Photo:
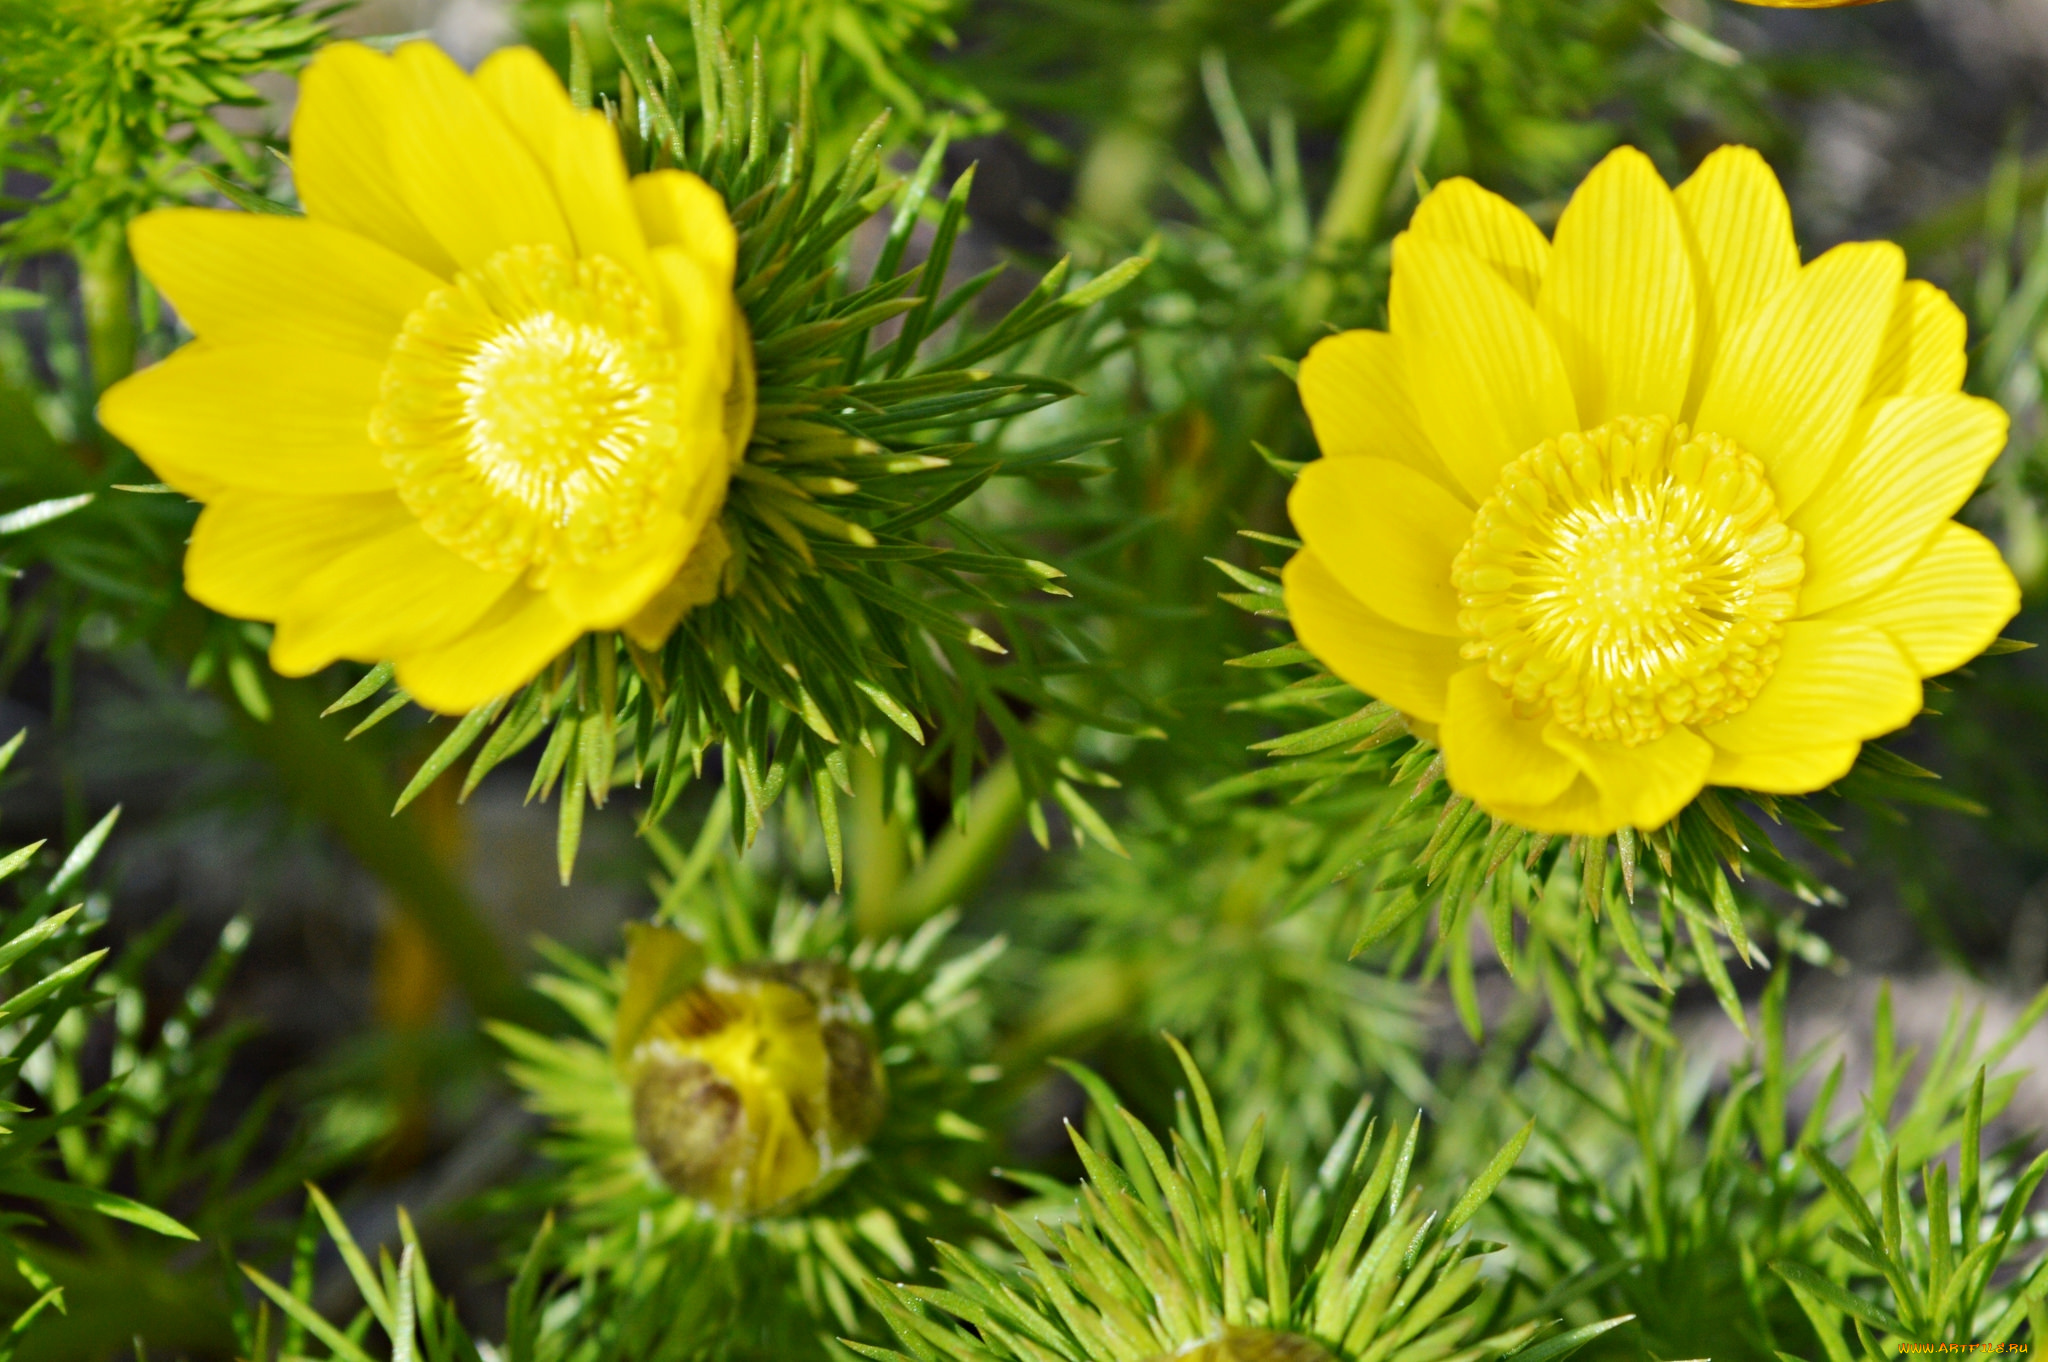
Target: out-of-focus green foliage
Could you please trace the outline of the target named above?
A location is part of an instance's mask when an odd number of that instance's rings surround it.
[[[261,182],[268,178],[246,141],[216,116],[221,106],[258,107],[266,100],[249,77],[291,68],[312,53],[337,5],[306,7],[291,0],[6,0],[0,10],[0,114],[9,125],[14,149],[0,164],[43,176],[48,184],[34,207],[8,224],[1,238],[12,256],[63,248],[161,203],[186,201],[206,188],[195,171],[195,158],[208,151],[239,178]]]
[[[770,84],[776,89],[796,89],[800,72],[809,78],[824,141],[841,148],[885,105],[893,111],[892,138],[923,136],[950,122],[956,132],[985,132],[1002,123],[991,103],[944,58],[960,45],[954,24],[966,7],[961,0],[722,0],[612,0],[609,10],[604,0],[519,0],[517,13],[523,35],[567,70],[573,43],[580,42],[602,89],[616,84],[622,70],[608,15],[636,42],[644,35],[659,51],[680,52],[690,48],[693,21],[725,29],[742,59],[759,47]],[[696,101],[699,72],[685,65],[677,73],[685,103]]]

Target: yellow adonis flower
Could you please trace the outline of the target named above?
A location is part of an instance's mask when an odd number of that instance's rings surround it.
[[[688,607],[712,598],[729,549],[715,522],[753,422],[752,348],[733,296],[736,236],[722,199],[696,176],[669,169],[629,178],[614,132],[600,113],[577,113],[556,77],[530,49],[501,51],[469,78],[434,46],[412,42],[388,57],[353,43],[323,49],[303,77],[291,155],[303,217],[177,209],[144,215],[130,232],[137,262],[198,336],[193,344],[107,391],[100,418],[170,485],[205,503],[184,563],[189,594],[228,615],[276,623],[271,662],[284,675],[307,675],[339,659],[395,662],[398,681],[424,706],[464,712],[523,684],[586,630],[622,628],[644,646],[658,646]]]
[[[1285,599],[1301,642],[1340,677],[1398,708],[1440,745],[1450,786],[1493,815],[1538,832],[1588,834],[1662,826],[1709,784],[1773,793],[1811,792],[1846,774],[1863,742],[1905,726],[1921,709],[1921,681],[1974,658],[2018,610],[2018,587],[1991,542],[1951,520],[2005,444],[2006,415],[1992,403],[1963,394],[1965,319],[1937,288],[1904,278],[1903,253],[1889,242],[1843,244],[1802,266],[1780,185],[1752,150],[1718,150],[1674,192],[1638,151],[1613,152],[1574,193],[1551,242],[1510,203],[1462,179],[1435,188],[1394,243],[1389,332],[1349,331],[1319,342],[1300,367],[1300,389],[1324,457],[1303,470],[1288,505],[1306,547],[1285,567]]]

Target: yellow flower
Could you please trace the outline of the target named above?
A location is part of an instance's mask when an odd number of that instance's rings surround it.
[[[1303,471],[1288,504],[1306,547],[1285,568],[1286,602],[1302,643],[1342,678],[1398,708],[1441,746],[1450,785],[1494,815],[1540,832],[1591,834],[1663,825],[1710,783],[1778,794],[1817,790],[1848,772],[1863,742],[1906,725],[1921,709],[1921,682],[1977,655],[2017,611],[2018,588],[1992,543],[1952,520],[2005,442],[2006,415],[1992,403],[1963,395],[1965,319],[1937,288],[1904,278],[1903,254],[1889,242],[1844,244],[1802,266],[1779,183],[1754,151],[1722,148],[1674,193],[1639,151],[1615,151],[1580,185],[1550,241],[1513,205],[1463,179],[1430,192],[1395,245],[1388,332],[1352,331],[1319,342],[1300,367],[1300,389],[1324,457]]]
[[[226,614],[276,623],[271,662],[284,675],[307,675],[339,659],[395,662],[399,682],[424,706],[463,712],[523,684],[586,630],[620,628],[656,647],[689,606],[712,598],[727,547],[715,521],[752,424],[752,349],[732,293],[737,239],[721,198],[697,177],[670,169],[630,178],[605,117],[575,111],[557,79],[530,49],[497,53],[470,79],[432,45],[413,42],[387,57],[352,43],[325,48],[303,77],[291,156],[305,218],[180,209],[144,215],[130,232],[136,260],[198,337],[166,361],[109,389],[100,418],[170,484],[205,504],[185,559],[187,590]]]

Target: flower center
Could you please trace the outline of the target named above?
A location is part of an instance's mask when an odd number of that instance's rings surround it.
[[[495,571],[591,564],[632,545],[662,503],[677,466],[676,355],[653,297],[635,277],[602,256],[578,259],[552,246],[521,246],[505,250],[431,295],[408,319],[387,364],[371,431],[404,501],[431,536],[481,567]]]
[[[1657,418],[1624,417],[1589,431],[1549,439],[1507,465],[1453,566],[1467,659],[1481,660],[1526,717],[1545,714],[1579,737],[1637,745],[1661,737],[1672,725],[1712,723],[1744,710],[1777,664],[1784,622],[1793,614],[1803,573],[1802,538],[1781,520],[1765,470],[1753,456],[1727,439]]]

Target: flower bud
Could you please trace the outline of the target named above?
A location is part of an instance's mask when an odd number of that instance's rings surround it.
[[[1172,1354],[1172,1362],[1336,1362],[1334,1355],[1320,1343],[1298,1335],[1264,1330],[1231,1327],[1221,1334],[1190,1349]]]
[[[631,1092],[635,1137],[664,1181],[674,1190],[730,1215],[753,1216],[797,1205],[826,1189],[861,1156],[886,1107],[885,1081],[867,1005],[848,970],[826,960],[705,967],[693,940],[668,928],[630,928],[626,991],[621,1000],[614,1051]]]

